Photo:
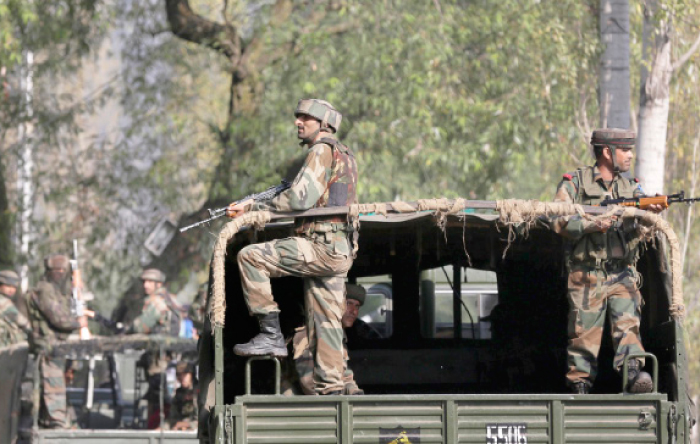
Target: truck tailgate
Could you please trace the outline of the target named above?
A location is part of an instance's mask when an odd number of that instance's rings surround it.
[[[375,395],[361,396],[293,397],[256,395],[239,397],[236,403],[221,409],[221,425],[225,431],[225,443],[403,443],[492,443],[497,444],[544,443],[667,443],[665,425],[670,405],[663,394],[635,395],[557,395]]]

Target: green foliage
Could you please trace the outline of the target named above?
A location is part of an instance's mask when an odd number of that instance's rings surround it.
[[[316,32],[304,33],[297,45],[301,50],[264,69],[255,80],[264,84],[256,114],[236,116],[230,130],[234,139],[255,147],[229,166],[245,187],[260,187],[271,181],[286,158],[300,155],[294,143],[291,110],[300,97],[316,97],[328,99],[345,115],[340,137],[357,152],[361,174],[360,194],[362,202],[437,196],[466,196],[483,199],[501,197],[550,197],[560,174],[573,168],[569,154],[584,158],[587,149],[574,120],[581,95],[595,97],[597,42],[596,18],[582,2],[463,2],[453,1],[429,2],[386,1],[369,3],[346,1],[336,22],[349,23],[349,31],[332,35],[321,25]],[[594,100],[587,111],[596,116]],[[278,33],[289,34],[283,25]]]

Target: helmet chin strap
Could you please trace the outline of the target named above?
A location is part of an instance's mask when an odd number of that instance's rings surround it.
[[[328,127],[323,128],[319,127],[316,131],[307,137],[301,139],[300,146],[306,145],[310,145],[313,142],[320,132],[330,132]]]
[[[619,167],[616,162],[616,148],[613,146],[607,145],[607,146],[610,151],[611,155],[611,159],[613,167],[613,172],[619,175],[620,171]]]

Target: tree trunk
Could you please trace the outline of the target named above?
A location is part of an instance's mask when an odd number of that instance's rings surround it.
[[[599,87],[600,127],[630,128],[630,122],[629,30],[629,0],[600,0],[600,33],[601,41],[605,46],[605,50],[601,57]]]
[[[643,47],[641,71],[640,104],[638,123],[637,156],[635,168],[635,174],[639,178],[645,193],[652,195],[656,193],[663,193],[664,181],[667,128],[669,109],[669,88],[673,68],[671,62],[671,42],[670,38],[671,26],[670,19],[655,20],[654,15],[657,6],[656,2],[650,1],[645,10],[643,37]]]

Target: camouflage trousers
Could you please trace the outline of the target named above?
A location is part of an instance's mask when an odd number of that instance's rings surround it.
[[[65,370],[66,358],[61,358],[42,356],[40,362],[41,393],[40,412],[39,418],[41,426],[47,428],[67,428],[67,408],[66,393]]]
[[[313,358],[309,348],[309,343],[308,330],[304,327],[300,327],[295,330],[295,334],[292,340],[292,362],[288,362],[287,369],[282,379],[281,386],[282,394],[289,396],[294,395],[315,395],[316,393],[314,385],[313,374],[314,367]],[[349,357],[345,338],[343,341],[343,357],[344,361],[343,374],[343,394],[348,395],[354,395],[361,391],[354,379],[354,374],[348,365]]]
[[[309,347],[314,364],[313,379],[316,393],[322,394],[343,389],[343,332],[341,321],[345,308],[345,278],[352,263],[352,257],[337,251],[348,251],[347,237],[343,237],[341,241],[347,243],[341,247],[335,245],[336,241],[324,243],[321,236],[316,240],[303,237],[293,237],[247,246],[238,253],[238,262],[242,283],[243,293],[251,315],[266,315],[280,310],[271,293],[270,278],[295,276],[303,278],[306,310],[306,326],[309,332]]]
[[[644,353],[640,335],[640,318],[643,301],[637,285],[636,273],[631,269],[615,273],[608,273],[587,269],[578,269],[574,267],[570,273],[568,281],[569,319],[568,373],[567,378],[570,383],[585,381],[593,382],[598,372],[597,358],[601,347],[604,325],[607,317],[610,323],[615,354],[613,365],[615,370],[620,371],[625,357],[631,353]],[[643,366],[645,360],[640,359]]]

